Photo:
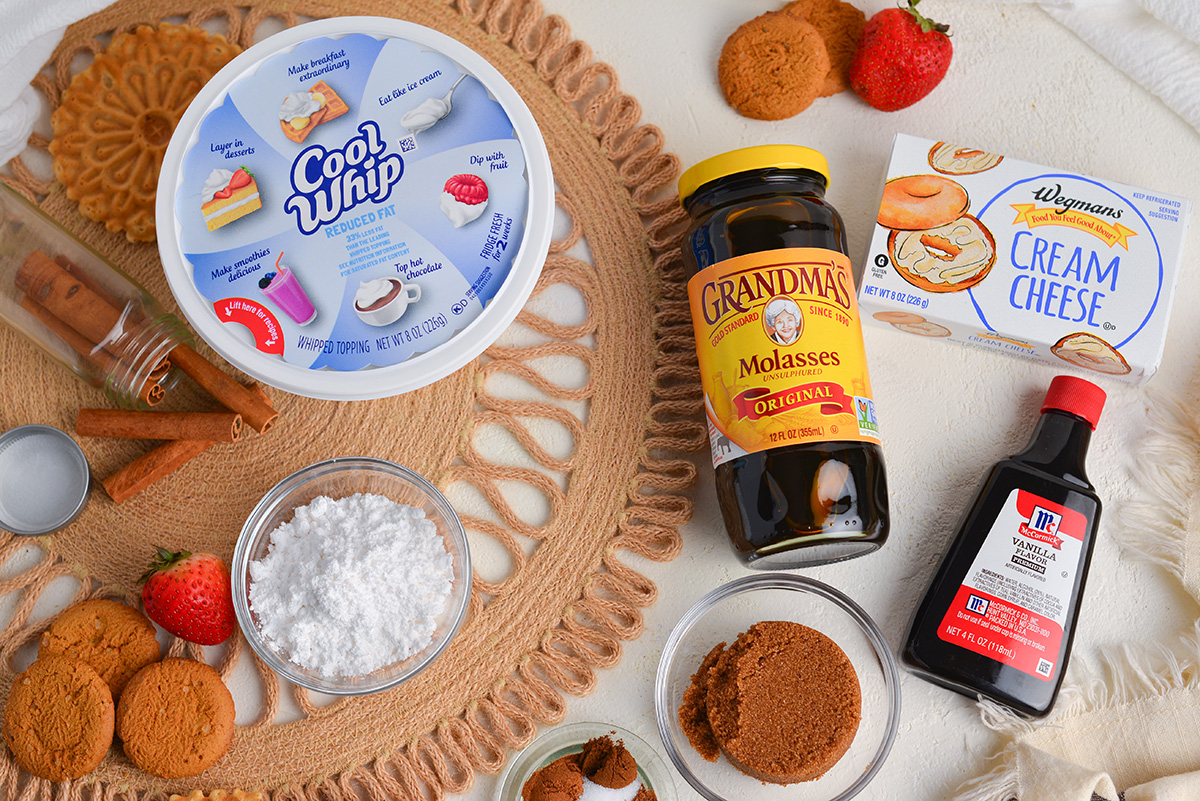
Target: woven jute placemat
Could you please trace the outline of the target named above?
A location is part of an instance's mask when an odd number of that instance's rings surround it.
[[[8,695],[16,665],[53,619],[38,605],[52,585],[76,587],[73,600],[106,595],[137,602],[136,582],[154,543],[218,553],[228,559],[243,521],[258,499],[280,478],[312,462],[339,455],[371,455],[400,461],[429,477],[452,498],[471,496],[480,512],[463,519],[479,552],[468,618],[447,652],[419,677],[387,693],[317,705],[307,692],[281,683],[239,639],[216,651],[175,642],[170,651],[213,661],[241,698],[250,692],[263,712],[240,726],[227,756],[198,778],[165,782],[135,770],[115,745],[101,767],[84,779],[56,786],[20,773],[6,749],[0,759],[0,799],[151,799],[196,788],[259,788],[277,799],[428,799],[468,790],[477,772],[497,772],[509,754],[565,715],[564,693],[584,695],[621,656],[621,643],[640,635],[641,609],[655,602],[656,585],[630,566],[631,555],[669,561],[681,550],[678,528],[690,515],[694,466],[682,456],[705,443],[678,239],[684,218],[671,189],[679,168],[657,128],[641,124],[639,103],[621,92],[615,73],[534,0],[312,0],[196,8],[186,0],[127,0],[71,26],[45,74],[33,83],[56,108],[81,52],[101,49],[112,34],[169,18],[218,29],[243,46],[253,45],[268,19],[292,26],[303,16],[386,15],[442,30],[476,50],[503,72],[528,103],[546,138],[570,233],[554,243],[538,288],[506,339],[470,366],[429,387],[397,398],[357,403],[324,402],[273,392],[282,420],[272,433],[233,445],[219,445],[120,507],[96,490],[83,516],[66,531],[37,541],[42,558],[17,566],[30,541],[0,533],[0,595],[13,609],[0,639],[0,692]],[[106,404],[99,392],[80,383],[7,328],[0,332],[0,424],[49,423],[71,431],[77,409]],[[135,245],[82,218],[62,188],[15,159],[5,180],[139,281],[171,311],[174,307],[153,245]],[[150,446],[147,442],[81,439],[94,473],[103,477]],[[579,296],[587,315],[568,320],[556,312],[564,291]],[[280,692],[294,692],[301,719],[280,723]],[[590,264],[567,254],[582,238],[591,252]],[[540,496],[537,513],[515,499]],[[30,143],[44,151],[49,142],[35,134]]]

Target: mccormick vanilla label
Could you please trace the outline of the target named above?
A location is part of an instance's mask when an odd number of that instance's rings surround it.
[[[269,58],[231,86],[222,104],[207,114],[186,157],[174,209],[181,245],[196,287],[221,323],[244,331],[256,349],[302,367],[343,371],[395,364],[444,344],[478,317],[504,284],[524,234],[528,193],[523,149],[509,117],[483,84],[444,54],[399,38],[352,34],[335,38],[316,38]]]
[[[1047,681],[1054,681],[1060,668],[1058,658],[1074,583],[1080,567],[1088,521],[1084,515],[1026,491],[1013,490],[990,530],[938,629],[939,638]]]
[[[905,179],[918,183],[921,192],[962,201],[956,205],[946,201],[927,226],[919,221],[928,210],[920,197],[905,197],[899,214],[889,205],[896,195],[885,187],[879,218],[869,248],[859,297],[866,317],[873,322],[916,335],[939,338],[1140,383],[1150,378],[1159,364],[1192,203],[1188,200],[1016,160],[969,146],[897,135],[886,177],[897,186]]]
[[[707,414],[714,467],[745,454],[801,443],[831,441],[880,441],[849,260],[839,252],[818,248],[788,248],[747,254],[706,266],[689,279],[688,290]]]

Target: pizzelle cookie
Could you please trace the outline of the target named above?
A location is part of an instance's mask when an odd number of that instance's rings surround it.
[[[794,0],[783,8],[783,12],[801,17],[811,24],[822,37],[831,66],[826,76],[820,93],[822,97],[831,96],[850,88],[849,72],[851,64],[866,22],[864,12],[849,3],[838,0]]]
[[[820,93],[830,69],[830,62],[823,39],[814,27],[798,15],[779,12],[769,12],[744,23],[726,41],[718,61],[718,81],[729,104],[742,115],[759,120],[781,120],[795,115],[807,108]]]
[[[114,712],[112,697],[107,684],[94,670],[82,661],[65,656],[49,655],[36,661],[14,681],[5,709],[4,738],[18,765],[33,775],[56,783],[82,777],[99,766],[113,740]]]
[[[149,242],[155,239],[155,200],[158,177],[165,151],[177,123],[202,86],[241,50],[219,35],[214,35],[194,26],[164,24],[154,27],[143,25],[134,31],[117,35],[105,52],[98,54],[92,64],[73,78],[51,119],[54,135],[50,145],[55,176],[85,217],[105,224],[109,231],[123,232],[131,242]]]
[[[181,778],[200,774],[223,756],[233,738],[235,710],[232,696],[216,670],[205,663],[189,659],[169,658],[145,667],[129,682],[121,696],[116,713],[116,733],[122,739],[125,753],[138,768],[161,778]]]
[[[41,637],[38,653],[40,659],[48,655],[69,656],[83,661],[93,668],[107,684],[114,699],[118,698],[129,680],[145,666],[160,659],[161,655],[154,625],[137,610],[124,604],[109,600],[89,600],[65,610]]]

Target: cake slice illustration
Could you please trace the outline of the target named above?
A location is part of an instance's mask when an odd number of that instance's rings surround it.
[[[349,111],[349,107],[335,91],[324,81],[317,81],[305,91],[290,93],[284,100],[279,110],[280,126],[286,137],[297,143],[302,143],[317,125],[338,118]]]
[[[253,173],[243,166],[234,171],[218,168],[213,169],[205,183],[202,192],[201,212],[208,230],[213,231],[262,207],[259,191]]]
[[[461,174],[453,176],[446,181],[439,203],[440,208],[456,229],[473,221],[482,215],[487,205],[488,197],[488,187],[482,178],[473,174]]]

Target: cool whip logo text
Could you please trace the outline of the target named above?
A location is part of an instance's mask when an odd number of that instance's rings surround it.
[[[334,222],[344,213],[367,201],[380,202],[386,200],[404,173],[404,162],[399,154],[383,155],[387,147],[381,138],[378,125],[371,120],[358,125],[359,135],[352,138],[340,149],[327,150],[318,143],[302,151],[293,164],[290,177],[293,193],[284,203],[285,212],[296,214],[298,229],[305,234],[312,234],[321,226]]]

